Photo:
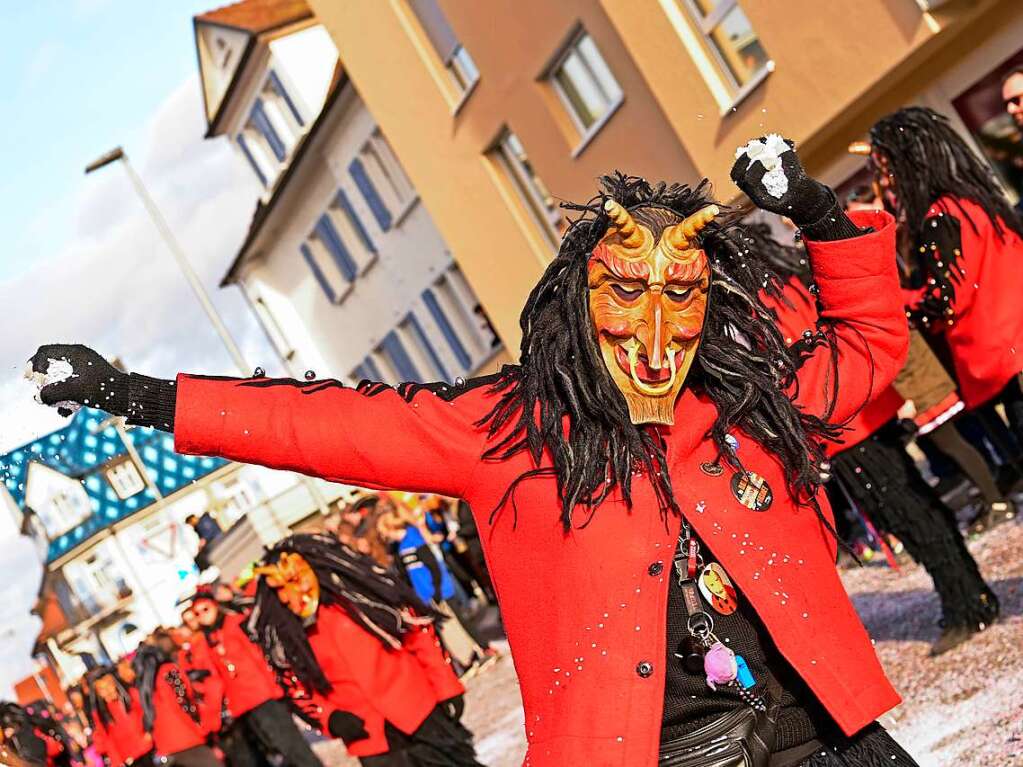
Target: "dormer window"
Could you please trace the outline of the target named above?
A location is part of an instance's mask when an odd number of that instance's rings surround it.
[[[304,130],[305,122],[300,109],[287,90],[281,77],[271,69],[252,106],[249,116],[236,141],[263,185],[270,186],[284,164],[290,157]]]
[[[145,484],[135,464],[131,460],[126,460],[108,468],[105,473],[108,481],[119,498],[124,500],[144,490]]]

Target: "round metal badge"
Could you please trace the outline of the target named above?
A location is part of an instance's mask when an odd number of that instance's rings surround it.
[[[767,481],[756,473],[750,472],[736,472],[732,477],[730,485],[734,496],[741,504],[754,511],[766,511],[770,506],[773,500],[773,493]]]
[[[714,561],[704,567],[700,574],[698,581],[699,590],[704,598],[717,613],[724,615],[730,615],[737,609],[738,605],[737,591],[723,567]]]

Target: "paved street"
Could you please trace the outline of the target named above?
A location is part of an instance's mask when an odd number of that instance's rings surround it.
[[[1001,600],[1003,619],[970,643],[937,659],[928,658],[928,648],[937,636],[938,603],[925,572],[914,564],[897,572],[877,563],[843,572],[844,581],[877,646],[882,662],[906,701],[882,721],[924,767],[1014,767],[1023,763],[1023,590],[1023,524],[1018,521],[999,528],[969,545]],[[519,694],[512,664],[505,658],[495,668],[469,683],[466,722],[476,734],[481,762],[492,767],[519,767],[525,750]],[[321,745],[334,764],[348,765],[334,744]]]

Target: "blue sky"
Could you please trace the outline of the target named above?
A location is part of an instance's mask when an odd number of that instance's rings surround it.
[[[73,232],[73,200],[81,185],[93,181],[82,174],[85,163],[120,142],[131,152],[148,117],[173,88],[196,71],[191,16],[221,4],[213,0],[38,0],[31,3],[12,3],[4,9],[5,45],[0,48],[0,60],[9,87],[0,90],[0,122],[4,127],[4,172],[0,177],[0,231],[5,231],[7,242],[0,260],[0,280],[40,260],[52,256]]]
[[[261,187],[225,137],[206,141],[191,16],[225,3],[221,0],[39,0],[31,3],[3,4],[5,43],[0,52],[7,87],[0,91],[4,167],[0,179],[0,229],[6,237],[0,256],[0,300],[6,325],[0,336],[0,453],[9,451],[65,424],[56,412],[33,401],[34,388],[22,377],[26,361],[41,343],[84,342],[109,358],[119,358],[128,369],[166,378],[183,371],[217,374],[238,374],[120,168],[114,165],[86,178],[84,165],[117,144],[124,146],[247,358],[273,375],[283,372],[237,288],[216,287],[245,235]],[[30,654],[39,620],[29,614],[42,572],[29,541],[15,538],[10,519],[0,519],[0,568],[12,575],[0,592],[0,699],[6,696],[8,686],[31,670]]]

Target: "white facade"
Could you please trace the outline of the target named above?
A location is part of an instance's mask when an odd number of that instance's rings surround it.
[[[310,369],[319,377],[332,377],[355,383],[364,378],[386,382],[448,380],[471,376],[497,356],[498,340],[391,148],[359,96],[338,69],[337,53],[322,27],[315,25],[268,41],[237,78],[217,130],[230,137],[240,156],[265,185],[264,210],[258,211],[242,260],[234,267],[232,280],[239,284],[291,376],[301,377]]]

